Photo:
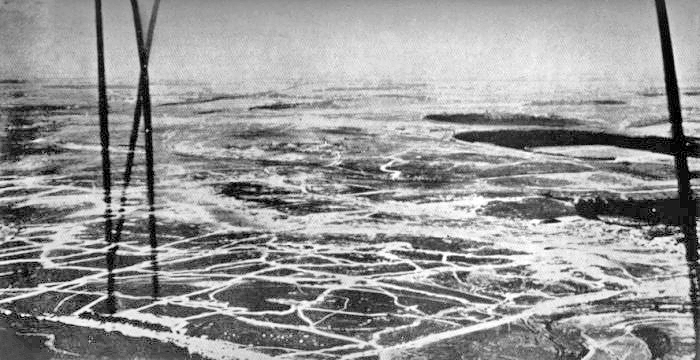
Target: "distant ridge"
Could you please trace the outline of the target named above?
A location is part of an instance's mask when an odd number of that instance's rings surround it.
[[[27,80],[17,79],[0,79],[0,84],[22,84],[27,83]]]
[[[521,149],[526,149],[549,146],[571,146],[594,145],[605,145],[623,148],[647,151],[670,155],[674,153],[673,139],[653,136],[638,137],[595,131],[556,129],[535,129],[531,130],[517,129],[482,131],[464,132],[454,135],[457,139],[470,142],[484,142],[506,147]],[[693,142],[687,146],[687,155],[693,157],[700,157],[700,144]]]
[[[585,122],[579,120],[564,118],[556,116],[537,116],[522,114],[502,114],[480,113],[468,113],[464,114],[430,114],[424,117],[428,120],[468,125],[521,125],[542,126],[555,127],[576,126],[585,124]]]

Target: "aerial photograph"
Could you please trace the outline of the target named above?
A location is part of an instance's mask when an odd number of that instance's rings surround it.
[[[0,0],[0,360],[268,360],[700,360],[700,316],[696,188],[700,190],[700,2],[691,0]]]

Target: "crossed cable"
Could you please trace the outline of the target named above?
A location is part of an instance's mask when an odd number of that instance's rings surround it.
[[[155,208],[153,144],[152,136],[151,105],[149,86],[148,64],[160,0],[154,0],[145,41],[142,23],[137,0],[131,0],[131,4],[139,58],[140,72],[136,102],[123,179],[123,184],[116,224],[113,230],[111,206],[111,176],[109,150],[108,112],[107,108],[106,85],[105,79],[101,0],[95,0],[97,36],[98,62],[98,79],[100,111],[100,127],[102,151],[104,200],[106,204],[105,217],[105,239],[109,245],[106,257],[108,276],[106,310],[109,314],[114,314],[116,310],[116,301],[114,295],[115,284],[114,271],[116,255],[125,220],[124,216],[127,197],[127,190],[130,184],[141,115],[144,119],[144,130],[146,161],[149,242],[151,249],[150,257],[152,272],[152,298],[157,298],[159,294]]]

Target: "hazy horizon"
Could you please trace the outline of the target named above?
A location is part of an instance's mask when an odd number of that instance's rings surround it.
[[[652,0],[587,1],[557,0],[524,3],[510,0],[424,3],[419,1],[282,1],[164,0],[161,4],[151,60],[151,75],[154,81],[234,82],[259,78],[321,80],[335,79],[402,80],[470,79],[577,80],[590,77],[609,78],[613,82],[631,81],[656,84],[663,79],[654,4]],[[0,75],[4,78],[72,78],[91,79],[95,76],[94,2],[90,0],[65,0],[58,2],[47,0],[2,0],[0,27],[5,50],[0,56]],[[104,1],[106,57],[109,81],[135,82],[138,77],[137,57],[129,1]],[[700,78],[700,4],[690,0],[670,0],[668,5],[680,84]],[[142,9],[150,9],[151,1],[141,1]]]

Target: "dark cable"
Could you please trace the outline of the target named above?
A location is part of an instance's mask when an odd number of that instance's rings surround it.
[[[680,101],[670,32],[665,0],[656,0],[656,6],[665,74],[665,80],[669,117],[672,127],[672,132],[679,199],[681,210],[681,230],[683,231],[686,250],[686,260],[689,268],[690,296],[695,334],[695,359],[700,360],[700,327],[698,303],[698,244],[696,216],[697,211],[695,198],[690,183],[690,174],[687,161],[688,151],[682,124],[682,110]]]
[[[139,89],[142,94],[142,101],[144,124],[146,163],[148,209],[149,215],[148,223],[149,235],[149,241],[151,248],[151,259],[153,271],[153,297],[157,299],[158,295],[157,260],[157,243],[156,230],[155,207],[154,176],[153,142],[152,137],[151,108],[149,86],[148,63],[148,51],[144,43],[142,24],[137,0],[131,0],[139,59],[141,69],[140,84]]]
[[[95,0],[95,15],[96,23],[98,74],[98,104],[103,178],[104,202],[106,207],[104,216],[105,220],[104,232],[105,240],[109,246],[106,257],[108,276],[106,309],[109,314],[113,314],[116,310],[114,298],[114,283],[113,270],[116,250],[113,245],[112,238],[111,185],[111,170],[109,150],[108,104],[107,100],[104,51],[104,42],[102,18],[102,5],[101,0]]]

